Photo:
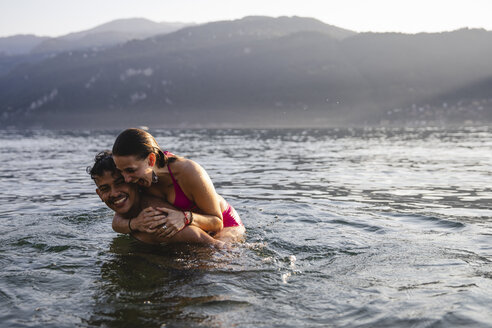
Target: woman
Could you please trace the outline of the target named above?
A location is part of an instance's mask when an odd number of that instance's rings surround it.
[[[157,234],[162,237],[171,237],[190,223],[208,232],[219,234],[222,240],[227,239],[232,240],[243,234],[245,229],[238,214],[215,190],[213,184],[205,170],[194,161],[180,157],[166,151],[162,151],[153,136],[144,130],[136,129],[127,129],[118,136],[113,146],[112,152],[114,161],[124,178],[126,182],[135,183],[143,187],[146,193],[166,200],[181,211],[170,211],[164,208],[150,208],[143,211],[142,215],[146,215],[145,219],[138,222],[146,222],[146,226],[134,227],[129,228],[152,232],[156,226],[164,224]],[[163,211],[168,215],[162,215]]]

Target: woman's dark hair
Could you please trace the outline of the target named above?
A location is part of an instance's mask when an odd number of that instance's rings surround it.
[[[94,160],[94,164],[91,168],[90,166],[86,168],[86,171],[91,177],[93,179],[98,176],[101,177],[103,176],[105,171],[109,171],[113,174],[117,172],[117,169],[113,160],[112,153],[108,150],[106,150],[101,152],[96,155]]]
[[[154,153],[156,156],[157,167],[163,167],[169,163],[174,161],[177,158],[166,156],[160,148],[154,137],[149,133],[143,130],[135,128],[131,128],[126,130],[119,134],[114,143],[112,150],[113,155],[120,156],[135,156],[139,159],[145,159],[150,153]]]

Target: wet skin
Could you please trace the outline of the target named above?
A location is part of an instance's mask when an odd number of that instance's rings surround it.
[[[194,212],[195,224],[206,231],[215,232],[214,238],[226,241],[234,241],[243,240],[245,231],[244,226],[222,228],[222,213],[227,207],[227,203],[221,196],[216,193],[211,180],[206,172],[197,164],[192,161],[183,158],[179,158],[172,164],[175,178],[179,179],[183,192],[189,191],[187,198],[192,199],[198,207]],[[126,182],[137,184],[145,189],[145,193],[161,199],[167,199],[168,202],[173,203],[176,197],[174,187],[174,182],[169,175],[167,167],[161,168],[156,167],[156,155],[152,153],[143,159],[133,155],[122,156],[112,155],[116,166],[120,171]],[[152,183],[152,177],[153,171],[158,177],[158,183]]]
[[[194,210],[194,225],[198,226],[204,230],[210,232],[219,232],[223,229],[222,212],[226,209],[227,204],[223,198],[217,194],[210,178],[204,169],[197,163],[178,156],[173,163],[173,174],[185,196],[196,205],[196,210]],[[156,167],[156,155],[151,153],[145,158],[139,158],[133,155],[128,155],[124,156],[112,155],[116,166],[124,177],[126,182],[135,183],[145,188],[145,193],[162,199],[166,199],[169,203],[174,203],[176,199],[174,184],[175,183],[168,170],[170,163],[162,167]],[[157,184],[152,182],[153,172],[158,178]]]
[[[144,207],[164,207],[171,208],[169,204],[157,198],[150,196],[141,195],[136,184],[125,183],[123,176],[118,172],[114,172],[104,171],[103,175],[94,178],[97,187],[96,191],[102,201],[110,208],[118,214],[127,219],[136,217]],[[153,244],[186,242],[191,243],[212,244],[218,246],[222,246],[223,242],[215,240],[198,227],[192,226],[187,226],[170,238],[163,238],[155,234],[137,231],[132,233],[134,237],[144,242]]]

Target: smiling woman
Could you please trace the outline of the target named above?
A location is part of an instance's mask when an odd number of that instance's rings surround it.
[[[233,207],[229,204],[216,192],[212,182],[206,171],[196,162],[173,154],[167,151],[162,151],[153,136],[144,130],[136,129],[127,129],[118,136],[113,146],[113,157],[116,165],[127,183],[134,183],[142,186],[147,194],[166,200],[175,207],[182,210],[182,216],[168,215],[166,219],[166,229],[161,233],[171,236],[182,229],[187,224],[193,224],[206,231],[236,239],[244,235],[245,229],[239,216]]]

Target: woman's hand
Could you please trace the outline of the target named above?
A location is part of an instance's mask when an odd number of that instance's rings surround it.
[[[131,219],[130,225],[132,230],[136,230],[142,232],[150,233],[154,233],[159,230],[157,227],[166,223],[166,214],[159,210],[152,207],[148,207],[143,210],[140,213],[136,218]]]
[[[166,216],[165,224],[160,228],[155,231],[156,236],[159,238],[170,238],[180,231],[185,227],[185,217],[182,211],[170,209],[171,208],[156,207],[156,209]]]

